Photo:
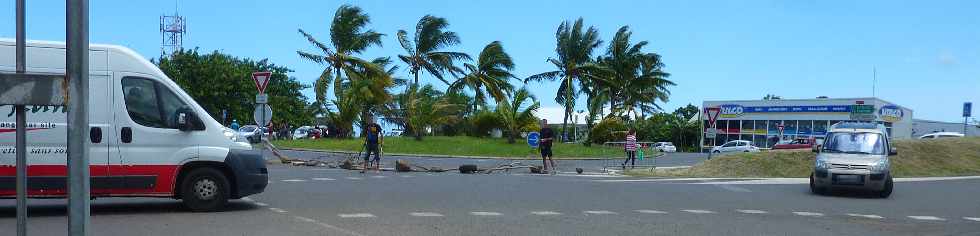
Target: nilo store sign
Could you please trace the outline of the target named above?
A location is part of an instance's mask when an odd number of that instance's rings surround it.
[[[878,114],[881,119],[888,122],[896,122],[901,121],[904,116],[904,113],[902,109],[894,105],[887,105],[882,107],[878,110]]]
[[[720,115],[718,115],[722,118],[735,118],[739,117],[743,114],[745,110],[743,106],[735,104],[726,104],[720,106]]]

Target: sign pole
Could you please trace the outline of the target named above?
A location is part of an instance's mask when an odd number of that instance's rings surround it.
[[[88,137],[89,121],[88,117],[89,81],[89,39],[88,35],[89,9],[88,0],[67,0],[66,6],[67,10],[66,22],[67,26],[67,51],[66,55],[67,63],[66,69],[69,82],[69,92],[67,126],[68,133],[67,142],[68,184],[68,219],[69,223],[68,234],[72,236],[81,236],[88,235],[90,208],[90,182]]]
[[[25,105],[15,105],[16,115],[16,132],[15,136],[16,160],[16,208],[17,226],[16,231],[18,236],[26,236],[27,216],[27,186],[26,129],[26,120]],[[16,73],[21,74],[26,73],[26,32],[25,28],[26,20],[26,5],[25,0],[17,0],[16,3],[16,60]]]

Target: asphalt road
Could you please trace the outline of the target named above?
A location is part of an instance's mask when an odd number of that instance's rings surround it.
[[[805,184],[784,184],[737,180],[671,180],[567,174],[551,175],[530,175],[523,169],[500,174],[419,173],[370,172],[365,174],[336,169],[271,165],[272,180],[265,193],[232,202],[227,211],[212,213],[190,213],[182,210],[178,201],[163,199],[98,199],[93,202],[92,235],[469,235],[980,235],[980,179],[907,182],[897,182],[895,192],[890,199],[876,199],[863,194],[841,193],[830,196],[811,196]],[[29,230],[34,235],[65,235],[64,200],[33,200]],[[15,224],[13,200],[0,200],[0,223],[1,235],[9,235]],[[471,160],[439,159],[431,161],[465,161]]]

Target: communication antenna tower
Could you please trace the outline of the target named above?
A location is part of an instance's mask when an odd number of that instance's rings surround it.
[[[184,17],[180,16],[177,10],[177,1],[175,1],[174,15],[164,15],[160,17],[161,48],[161,56],[169,55],[182,49],[182,43],[184,35],[186,32],[186,20]]]

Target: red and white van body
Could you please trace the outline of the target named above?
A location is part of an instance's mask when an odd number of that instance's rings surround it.
[[[169,197],[180,198],[180,185],[184,174],[195,168],[211,168],[223,174],[230,188],[228,198],[232,199],[262,192],[268,182],[267,170],[263,159],[249,144],[238,141],[235,132],[217,122],[187,94],[152,63],[131,50],[118,46],[92,44],[89,53],[89,120],[91,129],[99,129],[102,135],[100,143],[93,137],[87,140],[90,150],[91,196],[96,197]],[[28,191],[29,197],[64,197],[66,193],[66,106],[27,106]],[[15,197],[15,128],[14,105],[0,106],[0,198]],[[27,47],[27,69],[29,73],[44,73],[65,74],[65,43],[29,41]],[[15,73],[14,59],[15,43],[10,39],[0,39],[0,73]],[[176,107],[196,114],[195,130],[178,130],[171,122]]]

